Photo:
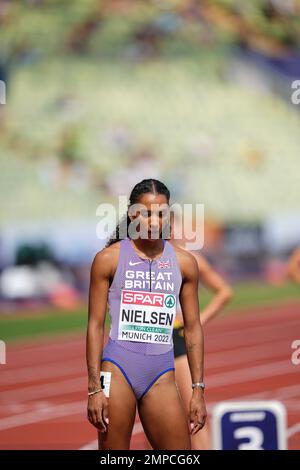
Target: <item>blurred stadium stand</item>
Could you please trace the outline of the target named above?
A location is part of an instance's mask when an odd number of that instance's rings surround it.
[[[300,2],[296,0],[257,0],[250,2],[227,0],[141,2],[136,0],[82,1],[29,0],[12,2],[0,0],[0,75],[8,84],[7,104],[0,107],[1,157],[0,188],[1,212],[0,221],[0,264],[3,271],[16,263],[16,254],[21,244],[43,242],[52,252],[57,264],[73,267],[88,266],[94,253],[103,247],[103,242],[95,237],[97,206],[102,202],[116,203],[118,194],[127,194],[134,183],[146,176],[160,177],[170,188],[174,202],[204,202],[207,217],[220,227],[222,241],[215,244],[206,238],[206,253],[232,279],[264,275],[269,256],[285,256],[300,238],[295,227],[300,214],[299,155],[299,106],[291,105],[291,82],[300,77]],[[286,226],[279,236],[277,226]],[[222,265],[221,253],[228,262]],[[86,277],[80,288],[86,286]]]

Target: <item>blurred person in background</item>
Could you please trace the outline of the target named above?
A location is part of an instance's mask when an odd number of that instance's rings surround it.
[[[298,247],[292,254],[288,262],[288,275],[290,279],[298,285],[300,285],[300,247]]]

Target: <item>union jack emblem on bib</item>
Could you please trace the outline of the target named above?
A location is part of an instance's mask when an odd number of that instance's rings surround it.
[[[164,262],[160,261],[158,263],[158,268],[163,269],[170,268],[170,264],[169,260]]]

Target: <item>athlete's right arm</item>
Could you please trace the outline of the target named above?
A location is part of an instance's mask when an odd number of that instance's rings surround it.
[[[88,374],[88,391],[92,392],[101,388],[100,381],[100,360],[103,352],[104,328],[106,310],[109,286],[112,270],[112,261],[111,250],[106,249],[96,254],[91,267],[89,294],[88,321],[86,343],[86,355]],[[89,397],[87,410],[89,420],[96,428],[102,432],[106,431],[106,423],[108,423],[108,401],[102,391]]]

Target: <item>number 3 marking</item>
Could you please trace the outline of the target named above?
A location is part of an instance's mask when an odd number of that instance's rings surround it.
[[[264,450],[262,446],[264,440],[264,436],[262,432],[259,428],[253,427],[244,427],[242,428],[236,429],[234,432],[234,438],[239,439],[248,438],[249,442],[239,444],[238,449],[241,450]]]

